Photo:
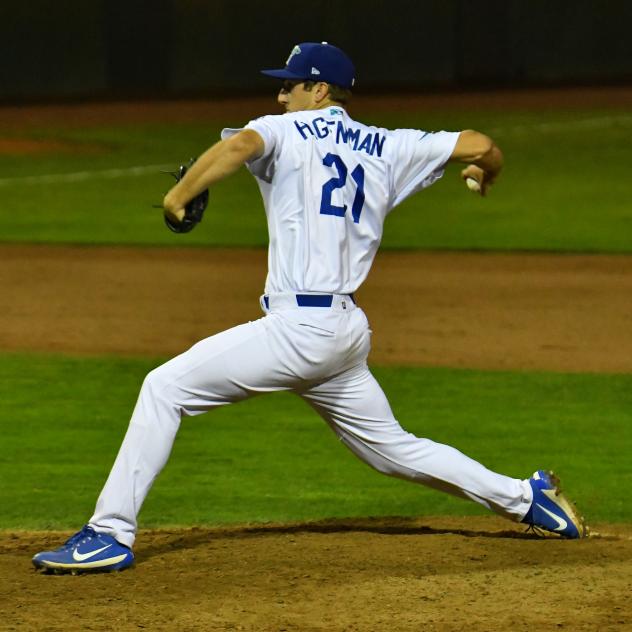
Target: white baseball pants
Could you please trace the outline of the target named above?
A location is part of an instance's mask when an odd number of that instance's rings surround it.
[[[281,294],[268,297],[269,308],[262,304],[267,315],[259,320],[238,326],[201,341],[185,352],[149,373],[144,382],[124,440],[89,524],[97,531],[109,533],[126,546],[133,546],[137,525],[137,516],[154,480],[167,462],[182,417],[197,415],[219,406],[239,401],[260,393],[291,389],[311,404],[355,455],[379,471],[475,501],[508,518],[520,520],[530,508],[532,494],[529,482],[494,473],[453,448],[407,433],[398,423],[381,388],[368,369],[366,361],[370,346],[370,331],[365,314],[348,296],[334,295],[331,307],[297,307],[295,294]]]

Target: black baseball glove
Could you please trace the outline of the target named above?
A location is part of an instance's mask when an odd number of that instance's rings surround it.
[[[183,220],[178,222],[170,218],[166,215],[164,217],[167,227],[172,231],[178,233],[186,233],[192,230],[202,219],[205,210],[208,204],[209,194],[209,190],[207,189],[200,193],[187,203],[185,207],[185,214]],[[178,182],[182,179],[188,170],[195,161],[193,157],[187,165],[180,165],[176,172],[170,172]]]

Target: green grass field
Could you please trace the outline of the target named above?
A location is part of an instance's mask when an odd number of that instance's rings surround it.
[[[485,201],[467,192],[453,165],[440,183],[403,204],[387,221],[384,248],[519,249],[632,253],[631,114],[577,109],[572,112],[446,112],[441,115],[363,116],[363,120],[391,126],[454,129],[472,127],[492,133],[506,153],[507,165],[503,178]],[[229,523],[310,519],[332,516],[472,514],[484,511],[475,505],[375,473],[345,450],[320,419],[295,396],[274,394],[185,421],[169,463],[149,497],[141,518],[143,526]],[[492,468],[514,476],[527,476],[537,467],[555,467],[590,520],[632,522],[632,511],[623,492],[632,486],[632,377],[628,375],[590,375],[377,367],[376,371],[402,424],[410,431],[455,446]],[[176,163],[203,150],[216,139],[222,122],[206,124],[30,129],[29,136],[101,145],[105,150],[80,156],[65,153],[30,156],[0,155],[0,242],[218,246],[263,246],[266,242],[264,214],[255,184],[245,170],[212,190],[212,204],[202,225],[188,236],[168,233],[153,203],[158,203],[171,180],[157,172],[139,176],[103,177],[99,171]],[[54,355],[2,354],[0,358],[0,507],[0,528],[75,528],[88,518],[120,443],[143,375],[158,362],[154,359],[74,358]],[[84,180],[39,183],[31,178],[88,172]]]

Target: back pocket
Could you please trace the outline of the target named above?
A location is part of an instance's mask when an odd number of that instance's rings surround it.
[[[322,335],[330,337],[335,337],[335,332],[330,330],[319,327],[312,324],[304,323],[297,323],[302,327],[306,328]]]

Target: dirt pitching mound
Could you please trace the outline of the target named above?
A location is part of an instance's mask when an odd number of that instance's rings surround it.
[[[301,524],[250,526],[231,528],[141,531],[136,548],[136,567],[116,574],[71,576],[42,575],[30,567],[29,556],[41,549],[58,545],[68,533],[0,533],[0,609],[3,630],[196,630],[305,631],[536,630],[623,630],[632,625],[629,597],[632,578],[632,528],[620,525],[601,535],[580,541],[565,541],[555,537],[543,540],[525,533],[522,527],[497,518],[392,518],[342,520]]]

